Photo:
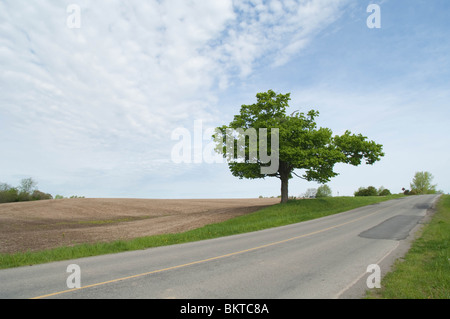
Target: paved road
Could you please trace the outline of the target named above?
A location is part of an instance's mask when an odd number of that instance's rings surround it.
[[[348,298],[359,297],[367,289],[368,265],[379,264],[383,273],[393,261],[404,253],[412,234],[439,196],[425,195],[402,198],[353,210],[340,214],[298,224],[229,237],[167,247],[32,266],[0,271],[0,298],[185,298],[190,299],[219,298],[223,299],[332,298]],[[67,273],[67,267],[72,264],[79,265],[81,276],[81,289],[68,289],[67,280],[71,273]]]

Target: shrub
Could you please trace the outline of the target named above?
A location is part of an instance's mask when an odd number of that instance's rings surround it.
[[[26,201],[30,201],[31,199],[31,194],[28,194],[30,193],[24,191],[20,191],[18,195],[18,200],[19,202]]]
[[[389,189],[386,189],[382,186],[381,186],[378,191],[375,187],[372,186],[366,187],[368,188],[360,187],[354,194],[354,196],[386,196],[391,195],[391,193]]]
[[[19,199],[19,193],[17,188],[13,188],[11,187],[9,188],[0,190],[0,203],[17,202]]]
[[[331,197],[332,197],[332,192],[331,188],[327,185],[321,185],[317,190],[316,194],[316,198]]]
[[[386,196],[391,195],[391,193],[389,189],[382,189],[381,192],[380,190],[378,195],[381,196]]]
[[[377,196],[378,194],[378,192],[376,188],[372,186],[367,187],[369,188],[360,187],[354,194],[354,196]]]
[[[0,183],[0,203],[17,202],[23,201],[38,200],[52,199],[52,195],[40,191],[35,188],[37,184],[32,178],[22,179],[20,187],[12,187],[5,183]]]
[[[411,190],[411,191],[406,189],[404,192],[404,195],[417,195],[417,191],[415,190]]]
[[[53,199],[52,195],[47,193],[42,192],[38,190],[35,190],[31,196],[32,200],[46,200]]]

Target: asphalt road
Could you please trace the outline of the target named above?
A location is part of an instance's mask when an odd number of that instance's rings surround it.
[[[397,257],[401,257],[406,251],[414,233],[438,197],[434,195],[424,195],[401,198],[302,223],[245,234],[198,242],[131,252],[4,270],[0,270],[0,298],[80,298],[159,298],[208,299],[212,298],[229,299],[360,298],[368,288],[366,279],[374,273],[367,271],[369,265],[380,265],[382,276]],[[74,264],[79,267],[81,289],[68,289],[77,280],[72,280],[77,273],[67,272],[68,266]]]

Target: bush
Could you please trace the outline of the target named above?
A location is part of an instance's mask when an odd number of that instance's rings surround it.
[[[35,189],[36,183],[32,178],[22,179],[20,187],[12,187],[5,183],[0,183],[0,203],[19,202],[23,201],[38,200],[52,199],[52,195],[40,191]]]
[[[30,193],[24,191],[20,191],[18,195],[18,201],[21,202],[26,201],[30,201],[31,199],[31,194],[28,194]]]
[[[52,195],[47,193],[42,192],[38,190],[35,190],[31,196],[32,200],[46,200],[53,199]]]
[[[16,202],[19,201],[19,193],[17,188],[13,188],[11,187],[9,188],[0,190],[0,203]]]
[[[417,194],[416,190],[411,190],[411,191],[406,189],[404,192],[404,195],[417,195]]]
[[[331,197],[332,197],[332,192],[331,188],[327,185],[321,185],[317,190],[316,194],[316,198]]]
[[[378,191],[374,186],[370,186],[367,188],[361,187],[353,194],[356,196],[386,196],[391,195],[391,193],[389,189],[385,189],[382,185]]]
[[[376,188],[372,186],[367,187],[369,188],[360,187],[354,194],[354,196],[377,196],[378,194],[378,192]]]

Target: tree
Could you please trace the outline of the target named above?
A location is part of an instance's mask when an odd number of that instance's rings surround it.
[[[53,196],[50,194],[42,192],[38,190],[34,190],[34,191],[31,196],[31,199],[34,200],[46,200],[53,199]]]
[[[36,191],[36,188],[37,182],[35,181],[31,178],[26,178],[21,180],[21,185],[20,183],[19,190],[18,201],[27,201],[32,200],[32,194],[35,189]]]
[[[18,189],[11,186],[5,183],[0,183],[0,203],[16,202],[19,198]]]
[[[288,199],[288,181],[295,176],[308,181],[315,181],[323,184],[329,182],[331,178],[338,175],[333,169],[336,163],[344,163],[359,166],[364,159],[367,164],[372,165],[384,155],[381,145],[369,140],[361,134],[356,135],[347,130],[342,136],[334,135],[329,128],[318,128],[315,120],[319,112],[311,109],[307,114],[295,110],[291,115],[286,115],[286,110],[289,106],[290,94],[276,94],[273,90],[256,94],[257,102],[251,105],[241,105],[240,114],[234,116],[234,120],[229,124],[217,128],[218,133],[213,136],[218,144],[217,151],[229,159],[228,165],[232,174],[237,177],[251,179],[271,177],[278,177],[281,182],[281,202],[286,203]],[[217,135],[227,136],[228,129],[247,130],[254,128],[259,142],[256,149],[250,148],[250,137],[245,143],[244,149],[245,157],[238,161],[230,159],[227,153],[227,143],[224,138],[220,139]],[[267,162],[257,151],[261,151],[261,141],[277,155],[277,171],[266,172]],[[259,139],[262,130],[267,129],[268,140]],[[278,138],[279,147],[274,147],[274,137]],[[233,144],[233,151],[243,151]],[[294,172],[299,169],[303,172]]]
[[[316,198],[328,197],[332,197],[332,192],[331,188],[327,185],[322,185],[317,189]]]
[[[411,189],[411,191],[413,191],[417,194],[425,194],[436,193],[436,186],[438,185],[432,185],[432,181],[434,177],[431,173],[427,172],[416,172],[412,182],[410,185]]]
[[[25,193],[31,195],[36,188],[37,184],[38,183],[31,178],[24,178],[26,179],[22,179],[21,182],[19,189],[21,193]]]

